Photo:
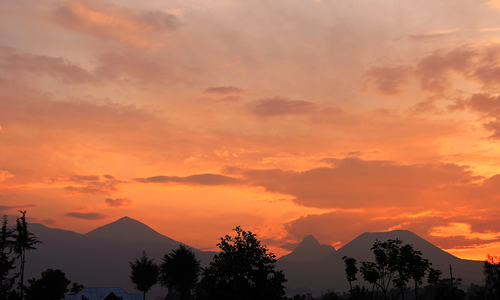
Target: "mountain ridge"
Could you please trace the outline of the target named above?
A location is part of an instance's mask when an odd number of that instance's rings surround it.
[[[294,250],[287,254],[279,258],[283,261],[290,261],[303,262],[319,260],[328,256],[336,251],[336,249],[329,245],[323,245],[318,242],[316,238],[312,235],[306,235],[303,239],[297,246]]]
[[[30,223],[29,228],[43,244],[36,244],[37,250],[27,252],[27,261],[26,278],[38,278],[43,271],[49,268],[63,270],[69,279],[85,285],[98,287],[119,286],[130,292],[136,292],[130,280],[130,270],[129,263],[142,255],[143,250],[157,263],[161,263],[163,256],[183,244],[157,232],[146,224],[128,217],[123,217],[83,234],[62,229],[52,228],[36,223]],[[482,284],[482,262],[463,260],[440,249],[411,231],[403,230],[385,232],[365,232],[337,250],[330,245],[322,245],[311,235],[306,236],[292,252],[277,259],[277,269],[283,270],[288,281],[285,285],[289,294],[308,292],[319,294],[330,288],[340,291],[348,291],[342,255],[353,257],[359,261],[373,260],[373,254],[370,249],[377,238],[382,241],[398,238],[405,244],[413,244],[415,249],[422,251],[422,256],[434,263],[433,267],[446,271],[451,263],[454,268],[453,275],[464,279],[462,287],[467,287],[471,282]],[[208,266],[216,252],[204,251],[192,248],[203,267]],[[158,285],[150,292],[153,297],[166,294]],[[354,284],[363,284],[361,280]]]

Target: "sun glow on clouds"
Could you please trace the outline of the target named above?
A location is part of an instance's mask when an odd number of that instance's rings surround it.
[[[313,234],[321,243],[343,245],[365,231],[408,229],[461,257],[478,257],[486,251],[498,251],[500,180],[500,108],[499,1],[335,1],[198,1],[171,3],[148,1],[42,1],[26,7],[23,1],[10,1],[2,7],[0,26],[0,59],[0,207],[7,211],[26,206],[34,219],[83,233],[125,215],[138,219],[164,234],[198,248],[213,249],[220,238],[238,225],[258,233],[278,256],[287,252],[306,235]]]
[[[430,234],[431,236],[446,237],[452,237],[461,236],[467,239],[493,240],[498,238],[500,236],[500,232],[487,232],[483,233],[479,232],[472,232],[471,225],[462,223],[452,223],[447,226],[442,226],[433,228]]]

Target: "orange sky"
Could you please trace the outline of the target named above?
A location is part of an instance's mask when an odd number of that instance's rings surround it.
[[[306,235],[312,234],[322,243],[340,247],[365,231],[408,229],[458,257],[481,260],[500,251],[500,1],[302,0],[252,0],[92,1],[20,0],[1,1],[0,20],[0,212],[15,216],[18,209],[27,210],[30,221],[83,233],[127,215],[145,223],[163,234],[200,249],[214,249],[219,239],[238,225],[257,234],[278,257],[289,252]]]

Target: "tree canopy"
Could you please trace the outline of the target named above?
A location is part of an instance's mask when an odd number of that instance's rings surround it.
[[[161,285],[168,288],[169,292],[175,292],[179,294],[181,300],[186,300],[191,298],[191,293],[198,281],[198,276],[200,272],[200,263],[197,259],[193,251],[187,247],[181,244],[179,248],[164,256],[163,261],[160,267],[160,281]]]
[[[41,274],[41,278],[37,280],[33,279],[29,280],[29,286],[27,290],[26,296],[26,300],[59,300],[65,298],[65,293],[69,291],[67,287],[72,282],[66,278],[65,273],[59,270],[48,269]]]
[[[143,292],[143,299],[145,299],[146,293],[150,290],[153,285],[157,283],[158,277],[158,266],[154,263],[153,259],[149,259],[144,250],[142,256],[138,259],[136,259],[134,263],[130,262],[131,272],[131,279],[135,286],[136,290]]]
[[[2,227],[0,233],[0,299],[6,299],[10,292],[14,284],[15,277],[8,277],[11,270],[15,269],[15,259],[10,257],[14,243],[14,231],[8,228],[8,222],[7,217],[5,214],[3,217]]]
[[[217,246],[220,248],[221,252],[215,256],[209,267],[202,269],[203,276],[198,293],[200,298],[209,300],[213,299],[222,300],[231,300],[235,299],[244,300],[252,300],[256,299],[267,300],[283,299],[285,294],[284,287],[286,280],[282,271],[275,270],[276,260],[275,255],[269,252],[261,243],[252,232],[242,230],[239,226],[234,229],[236,233],[235,237],[226,235]]]
[[[383,298],[388,300],[391,288],[395,288],[399,291],[399,295],[404,299],[407,284],[411,279],[414,283],[414,299],[419,299],[419,286],[423,284],[423,280],[428,273],[428,283],[437,282],[441,273],[431,268],[431,263],[426,259],[422,258],[422,253],[409,244],[403,245],[401,240],[396,239],[383,242],[376,240],[371,249],[375,257],[375,262],[361,262],[361,266],[360,271],[364,280],[368,282],[373,286],[372,291],[377,295],[380,291]],[[351,295],[354,295],[359,288],[353,289],[351,283],[352,281],[356,280],[357,268],[355,259],[343,256],[346,267],[346,275],[351,287]]]
[[[20,268],[19,277],[18,288],[21,299],[24,298],[24,275],[26,258],[26,252],[32,250],[36,249],[35,245],[42,242],[37,239],[35,235],[28,230],[28,223],[26,220],[26,211],[18,211],[23,215],[17,218],[16,223],[16,227],[14,235],[15,241],[14,246],[14,250],[19,260],[19,270]]]
[[[483,268],[483,272],[485,276],[485,290],[487,299],[500,299],[500,257],[488,255],[487,259],[484,263]]]

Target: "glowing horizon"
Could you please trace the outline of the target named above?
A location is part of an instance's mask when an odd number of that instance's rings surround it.
[[[290,251],[305,235],[313,234],[322,244],[342,246],[365,231],[409,230],[459,258],[482,260],[500,252],[500,29],[500,6],[497,0],[470,3],[385,1],[287,0],[245,2],[240,0],[190,1],[115,1],[45,0],[34,3],[24,0],[4,3],[0,17],[0,213],[15,215],[18,209],[28,209],[28,221],[83,233],[126,215],[141,221],[161,233],[199,249],[214,249],[218,240],[238,225],[257,234],[278,257]]]

